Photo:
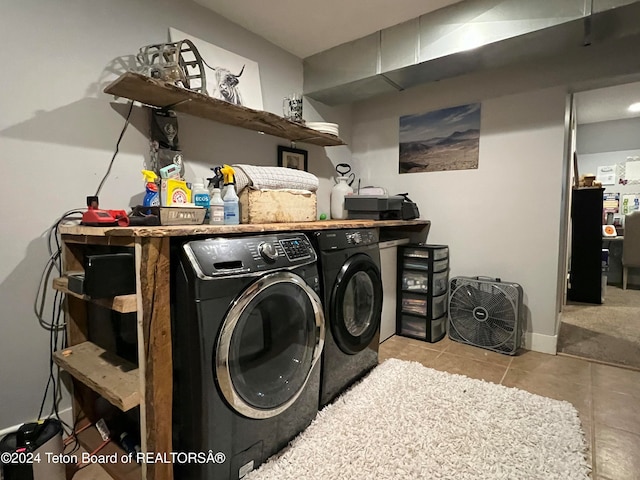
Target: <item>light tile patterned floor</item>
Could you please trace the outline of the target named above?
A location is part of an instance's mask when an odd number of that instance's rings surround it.
[[[512,357],[450,341],[446,338],[433,344],[394,335],[380,346],[380,363],[389,357],[417,361],[428,367],[523,389],[538,394],[572,403],[578,411],[590,446],[589,456],[592,463],[594,480],[640,480],[640,416],[636,412],[640,411],[640,372],[598,364],[570,357],[549,355],[523,350],[519,355]],[[106,480],[110,478],[99,466],[95,465],[76,473],[73,480]]]
[[[390,357],[417,361],[428,367],[515,387],[534,393],[572,403],[578,411],[590,448],[590,457],[593,469],[593,480],[640,480],[640,416],[636,412],[640,411],[640,372],[604,365],[570,357],[549,355],[523,350],[519,355],[512,357],[453,342],[446,338],[434,344],[393,335],[380,346],[380,362]]]

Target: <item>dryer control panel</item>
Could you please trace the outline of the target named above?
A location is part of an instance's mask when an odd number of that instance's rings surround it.
[[[316,254],[308,238],[303,233],[283,233],[279,234],[226,238],[218,237],[192,241],[185,244],[182,249],[200,278],[216,278],[223,276],[259,274],[269,270],[289,269],[312,263],[317,260]]]
[[[344,230],[333,230],[316,232],[316,239],[320,250],[325,251],[336,250],[374,244],[379,240],[376,229],[346,229]]]

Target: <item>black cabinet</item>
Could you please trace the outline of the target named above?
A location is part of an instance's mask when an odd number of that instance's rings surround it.
[[[447,245],[408,244],[398,248],[398,269],[396,323],[396,331],[398,335],[424,340],[432,343],[441,340],[446,334],[448,295],[449,250]]]
[[[581,188],[572,190],[571,223],[571,255],[568,299],[573,301],[600,304],[603,300],[602,249],[603,199],[604,188]]]

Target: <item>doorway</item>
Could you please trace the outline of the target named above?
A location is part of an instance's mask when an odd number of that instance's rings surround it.
[[[640,160],[640,112],[629,111],[629,106],[640,101],[640,82],[636,82],[581,92],[574,94],[576,173],[579,178],[592,173],[603,186],[603,207],[602,224],[612,224],[616,235],[611,237],[603,237],[602,248],[608,249],[609,266],[602,289],[603,304],[581,302],[568,300],[561,313],[557,348],[558,354],[580,357],[599,362],[640,370],[640,271],[631,269],[627,289],[622,290],[622,252],[625,215],[636,209],[640,198],[640,181],[632,173],[637,164],[628,163]],[[571,239],[568,248],[571,256]]]

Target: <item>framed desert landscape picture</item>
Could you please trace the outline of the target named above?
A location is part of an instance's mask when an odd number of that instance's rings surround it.
[[[479,156],[480,121],[481,103],[475,103],[442,109],[421,114],[401,116],[399,123],[399,173],[411,173],[452,170],[477,169]]]

